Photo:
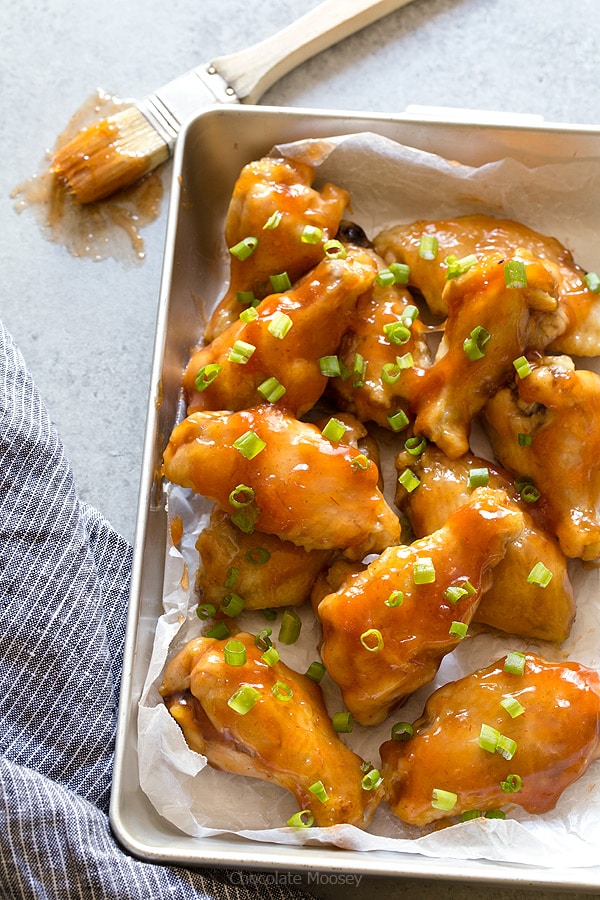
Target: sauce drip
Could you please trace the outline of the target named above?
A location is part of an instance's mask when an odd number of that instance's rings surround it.
[[[46,168],[17,185],[10,194],[15,201],[15,210],[20,213],[27,209],[32,210],[46,239],[63,245],[72,256],[89,258],[96,262],[111,258],[126,264],[139,263],[145,258],[145,245],[140,230],[155,220],[160,213],[163,185],[159,171],[153,170],[134,185],[103,201],[84,205],[77,204],[69,195],[63,185],[50,169],[50,162],[57,150],[68,142],[79,130],[88,126],[100,118],[105,118],[123,110],[128,104],[102,92],[96,92],[85,101],[56,140],[54,147],[45,154]]]

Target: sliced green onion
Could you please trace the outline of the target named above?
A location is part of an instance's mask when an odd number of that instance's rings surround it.
[[[408,722],[398,722],[393,725],[391,731],[391,739],[397,741],[402,741],[409,740],[414,734],[414,729],[412,724]]]
[[[339,240],[333,239],[325,242],[323,247],[325,255],[330,259],[345,259],[347,255],[346,247]]]
[[[277,617],[277,613],[276,609],[266,608],[262,610],[263,617],[270,621],[274,621]]]
[[[304,810],[297,812],[288,819],[286,824],[291,827],[300,828],[310,828],[314,823],[314,817],[310,810]]]
[[[588,289],[593,292],[598,293],[600,292],[600,278],[597,274],[593,272],[588,272],[584,277],[584,281]]]
[[[224,659],[227,664],[233,666],[241,666],[245,664],[247,656],[245,645],[240,641],[236,639],[231,639],[225,644],[224,651]]]
[[[386,419],[391,428],[394,432],[398,432],[407,427],[410,420],[402,408],[394,413],[387,414]]]
[[[499,819],[503,820],[506,818],[506,814],[503,810],[499,809],[493,809],[485,812],[484,817],[488,819]]]
[[[534,503],[538,501],[541,495],[537,487],[531,483],[527,483],[529,484],[525,484],[520,492],[521,499],[529,503]]]
[[[245,602],[243,598],[237,594],[233,592],[225,597],[221,604],[221,611],[230,618],[234,618],[242,612],[245,606]]]
[[[521,715],[526,711],[517,698],[511,695],[509,695],[500,700],[500,704],[510,716],[511,718],[515,718]]]
[[[483,817],[483,813],[479,810],[470,810],[464,811],[461,815],[461,821],[465,822],[479,818]]]
[[[243,484],[238,484],[230,493],[228,498],[229,504],[235,508],[242,508],[250,505],[255,500],[255,493],[254,489],[247,485]]]
[[[465,637],[468,631],[468,624],[460,621],[452,621],[449,631],[450,636],[455,637],[461,640]]]
[[[327,802],[329,798],[323,784],[320,780],[309,786],[308,790],[313,794],[323,803]]]
[[[553,577],[553,573],[545,566],[543,562],[538,561],[533,567],[527,577],[527,583],[534,584],[543,588],[547,587]]]
[[[252,565],[259,566],[266,564],[270,560],[271,554],[266,548],[260,547],[254,547],[246,550],[245,555],[246,561]]]
[[[251,290],[247,291],[236,291],[236,299],[238,303],[243,304],[250,304],[255,305],[258,301],[254,294],[255,293]]]
[[[361,784],[363,789],[368,791],[376,789],[381,785],[383,780],[378,769],[373,768],[363,776]]]
[[[520,432],[517,436],[517,441],[519,446],[526,447],[531,446],[533,441],[533,436],[529,433],[524,433]]]
[[[270,281],[272,288],[275,293],[283,293],[291,289],[291,281],[287,272],[282,272],[282,273],[270,275]]]
[[[505,781],[500,782],[500,786],[503,792],[508,793],[512,793],[520,791],[522,787],[522,778],[517,774],[509,774]]]
[[[271,403],[277,402],[286,392],[286,388],[280,383],[276,377],[272,376],[263,382],[257,387],[257,391],[262,395],[264,399]]]
[[[415,561],[413,564],[413,580],[416,585],[434,583],[436,579],[436,574],[434,565],[432,559],[428,557],[424,557]]]
[[[517,749],[517,743],[513,739],[501,734],[499,737],[496,750],[504,759],[508,760],[512,759]]]
[[[216,363],[212,363],[204,366],[199,369],[194,382],[196,390],[202,392],[207,389],[212,382],[216,379],[222,370],[222,366]]]
[[[450,791],[434,788],[432,792],[431,807],[447,812],[452,810],[456,804],[458,798],[456,794]]]
[[[250,257],[258,245],[258,239],[252,236],[248,236],[229,248],[229,252],[240,261],[243,261]]]
[[[438,239],[435,235],[427,234],[423,234],[420,239],[418,250],[419,257],[425,260],[432,260],[436,258],[438,251]]]
[[[277,228],[281,221],[282,217],[282,212],[277,210],[269,217],[263,226],[263,230],[271,230]]]
[[[478,742],[480,747],[490,753],[495,753],[501,733],[495,728],[484,723],[481,726]]]
[[[475,254],[471,254],[459,259],[456,255],[450,255],[445,258],[445,262],[448,270],[446,275],[446,279],[449,280],[460,276],[468,271],[473,265],[477,263],[477,257]]]
[[[196,611],[197,617],[202,620],[207,620],[213,618],[216,613],[216,606],[211,603],[206,603],[202,604],[199,604]]]
[[[255,644],[257,648],[264,651],[268,649],[272,646],[272,642],[270,638],[272,632],[271,628],[268,627],[261,630],[255,637]]]
[[[228,706],[240,715],[246,715],[254,706],[259,701],[261,694],[257,689],[249,685],[243,685],[238,689],[234,693],[227,702]]]
[[[356,353],[354,358],[353,369],[353,388],[358,388],[363,387],[366,374],[367,362],[361,354]]]
[[[378,629],[371,628],[360,634],[360,642],[365,649],[370,652],[380,652],[384,647],[384,642],[382,634]]]
[[[282,702],[289,702],[293,696],[293,690],[291,686],[284,682],[278,681],[272,686],[272,693],[275,698]]]
[[[352,458],[351,463],[352,467],[356,470],[367,470],[370,468],[371,462],[365,454],[358,454]]]
[[[264,450],[266,446],[266,442],[259,437],[254,431],[249,430],[233,442],[233,447],[239,451],[244,457],[250,460],[256,457],[260,452]]]
[[[218,621],[206,630],[204,636],[218,640],[223,640],[231,636],[231,632],[227,624],[223,621]]]
[[[520,356],[513,361],[513,366],[519,378],[522,379],[526,377],[531,374],[532,370],[531,365],[525,356]]]
[[[407,343],[411,337],[411,330],[405,325],[403,321],[393,321],[395,322],[386,323],[383,327],[383,333],[389,342],[396,345],[401,345]]]
[[[273,336],[281,340],[284,339],[292,327],[293,322],[289,315],[278,309],[273,315],[267,327],[268,332]]]
[[[317,661],[313,661],[309,666],[305,674],[308,678],[316,683],[320,683],[326,673],[326,669],[323,663]]]
[[[342,372],[339,357],[333,355],[321,357],[318,361],[321,374],[327,377],[337,377],[341,376]]]
[[[385,363],[382,368],[381,373],[381,379],[383,383],[391,386],[395,384],[399,379],[401,377],[402,371],[400,367],[397,363]]]
[[[449,585],[444,592],[444,598],[452,605],[456,605],[464,596],[471,596],[476,593],[476,589],[469,580],[465,580],[462,582],[450,585]]]
[[[479,325],[475,327],[467,338],[463,342],[463,348],[467,358],[471,361],[477,361],[485,356],[485,346],[490,339],[491,335],[484,327]]]
[[[230,590],[233,588],[239,576],[240,572],[239,568],[231,566],[228,570],[224,581],[224,585],[225,589]]]
[[[301,242],[308,244],[317,244],[323,239],[323,232],[319,227],[310,225],[305,225],[301,234]]]
[[[332,724],[333,728],[336,733],[352,733],[354,721],[352,715],[349,711],[335,712],[332,718]]]
[[[401,314],[401,320],[406,326],[410,328],[416,319],[419,315],[419,311],[417,307],[412,304],[408,304],[403,310]]]
[[[231,520],[233,524],[243,532],[247,534],[252,534],[254,530],[256,522],[261,512],[256,507],[251,506],[237,509],[231,514]]]
[[[517,651],[510,651],[507,655],[504,663],[503,670],[510,674],[523,675],[525,670],[526,658],[525,654]]]
[[[514,259],[507,261],[504,265],[504,279],[506,287],[511,288],[523,288],[527,287],[527,277],[525,263],[521,260]]]
[[[233,363],[244,365],[248,362],[256,350],[256,346],[243,340],[236,340],[228,355],[228,360]]]
[[[287,645],[291,645],[297,641],[301,631],[302,623],[300,617],[294,610],[286,609],[283,614],[278,637],[279,641]]]
[[[407,264],[394,262],[389,265],[389,270],[393,273],[396,283],[401,284],[407,284],[410,276],[410,268]]]
[[[388,597],[384,602],[386,606],[393,607],[398,607],[402,605],[404,600],[404,595],[403,591],[399,590],[393,590]]]
[[[255,307],[251,306],[241,311],[239,318],[244,324],[248,324],[258,318],[258,313]]]
[[[404,444],[405,449],[411,456],[421,456],[427,445],[427,439],[423,436],[414,436],[407,439]]]
[[[376,285],[385,287],[393,285],[395,282],[395,277],[393,272],[389,268],[380,270],[376,278]]]
[[[474,488],[482,486],[487,486],[489,483],[489,469],[486,467],[481,467],[477,468],[473,468],[469,470],[468,479],[468,488]]]
[[[280,659],[280,655],[276,648],[270,645],[264,652],[261,656],[261,660],[265,662],[270,667],[274,666]]]
[[[412,493],[421,483],[418,477],[410,468],[406,468],[400,475],[398,478],[398,482],[407,492]]]
[[[396,357],[396,365],[402,370],[413,368],[415,364],[413,354],[409,351],[408,351],[400,356]]]
[[[346,427],[344,423],[335,417],[331,417],[321,432],[324,437],[332,442],[336,443],[340,441],[346,432]]]

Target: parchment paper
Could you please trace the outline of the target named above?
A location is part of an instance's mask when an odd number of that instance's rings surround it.
[[[158,691],[166,661],[185,643],[201,633],[193,587],[198,560],[194,545],[210,506],[181,488],[169,488],[169,516],[182,516],[185,537],[178,547],[167,547],[163,616],[158,620],[153,652],[139,708],[138,722],[140,785],[160,814],[187,834],[199,837],[232,832],[251,840],[293,844],[326,843],[357,850],[383,850],[454,859],[484,859],[502,862],[569,867],[598,865],[600,849],[600,761],[563,794],[555,810],[542,816],[530,816],[515,806],[507,811],[507,820],[479,819],[438,830],[406,827],[382,803],[367,833],[352,826],[296,830],[281,826],[298,807],[293,797],[273,784],[213,770],[201,756],[188,749],[181,732],[161,701]],[[600,271],[597,204],[600,197],[600,159],[575,159],[531,169],[510,158],[473,169],[369,133],[280,146],[277,151],[318,165],[318,184],[329,180],[350,191],[353,218],[371,237],[383,227],[422,218],[436,219],[470,213],[482,213],[515,219],[541,232],[557,237],[586,269]],[[469,637],[443,661],[435,681],[412,696],[398,717],[411,721],[419,716],[428,695],[440,685],[489,664],[509,650],[531,650],[550,660],[571,659],[599,669],[600,573],[575,561],[569,564],[579,611],[570,638],[561,646],[484,633]],[[318,657],[319,627],[310,609],[302,609],[303,629],[297,646],[277,645],[284,661],[301,672]],[[393,717],[382,726],[370,729],[355,725],[353,733],[340,737],[365,759],[379,765],[378,746],[389,737]],[[327,675],[322,684],[330,712],[343,709],[338,689]],[[271,624],[259,613],[243,614],[238,621],[244,629],[254,633]],[[597,359],[577,362],[598,372]],[[278,625],[272,625],[275,643]]]

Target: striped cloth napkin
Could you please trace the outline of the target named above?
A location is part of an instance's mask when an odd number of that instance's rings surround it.
[[[289,883],[281,886],[265,879],[255,881],[225,870],[194,870],[150,864],[127,856],[114,841],[108,819],[114,741],[132,550],[97,511],[79,502],[66,453],[17,347],[0,322],[0,745],[0,896],[7,899],[48,900],[82,898],[117,900],[152,900],[186,898],[255,898],[300,898],[309,896]]]

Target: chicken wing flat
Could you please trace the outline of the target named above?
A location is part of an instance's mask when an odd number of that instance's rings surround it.
[[[225,659],[229,642],[203,637],[192,640],[171,660],[166,669],[160,692],[168,709],[181,728],[190,748],[203,755],[214,768],[275,783],[293,794],[302,810],[310,811],[319,827],[347,823],[363,828],[368,824],[380,800],[382,788],[377,786],[370,790],[363,787],[363,760],[343,743],[335,731],[324,703],[320,687],[307,677],[292,670],[280,660],[269,666],[253,635],[240,632],[233,639],[242,646],[242,664],[231,664]]]
[[[386,786],[386,798],[396,816],[408,824],[422,826],[440,819],[474,810],[483,812],[514,804],[535,815],[553,809],[563,791],[584,774],[589,765],[600,755],[600,680],[597,672],[576,662],[552,663],[530,653],[524,655],[523,675],[505,670],[507,656],[486,668],[437,689],[428,700],[421,718],[414,723],[414,736],[404,742],[389,740],[381,746],[382,769]]]
[[[467,272],[447,282],[444,294],[448,307],[444,336],[434,363],[423,375],[414,430],[436,442],[450,458],[456,458],[469,450],[469,440],[472,420],[486,402],[514,373],[514,363],[529,347],[536,346],[538,333],[545,330],[540,323],[548,313],[552,314],[557,304],[554,278],[543,262],[535,260],[520,260],[525,264],[526,286],[506,286],[506,261],[501,255],[491,255],[472,265]]]
[[[266,157],[250,163],[243,168],[236,182],[229,205],[225,226],[225,240],[230,249],[249,238],[256,242],[254,251],[246,258],[230,255],[230,282],[226,293],[211,316],[205,331],[205,340],[210,341],[237,317],[244,304],[239,302],[238,292],[253,294],[259,300],[271,293],[270,276],[286,272],[293,283],[318,263],[323,254],[322,241],[334,238],[349,198],[347,191],[327,183],[320,191],[313,188],[316,170],[308,164],[291,159]],[[307,226],[318,231],[320,239],[313,243],[305,238]]]
[[[387,286],[376,283],[372,289],[361,297],[356,306],[348,329],[342,340],[338,354],[350,376],[332,379],[330,392],[339,408],[353,413],[363,422],[372,421],[385,428],[393,430],[400,410],[410,416],[424,369],[431,365],[431,354],[425,338],[427,328],[419,317],[412,296],[404,286],[397,284]]]
[[[398,482],[396,503],[409,519],[416,537],[421,537],[438,529],[454,511],[469,500],[472,492],[471,482],[481,473],[490,487],[507,493],[508,503],[523,512],[524,526],[522,532],[506,547],[506,554],[494,569],[491,587],[483,594],[473,620],[507,632],[529,638],[561,642],[568,637],[575,615],[574,594],[567,567],[567,561],[554,538],[536,524],[528,508],[529,504],[520,500],[512,478],[505,470],[487,460],[469,453],[451,461],[439,448],[429,444],[417,458],[404,450],[397,456],[396,465],[400,475],[408,468],[419,480],[419,486],[410,492]],[[543,587],[529,576],[540,561],[551,574],[551,579]]]
[[[434,678],[442,658],[456,647],[464,636],[462,628],[470,623],[492,568],[502,559],[508,543],[516,538],[523,526],[522,513],[507,505],[505,493],[479,488],[473,493],[469,503],[459,508],[438,531],[407,546],[389,547],[360,573],[352,573],[339,590],[324,597],[316,607],[323,631],[322,658],[328,672],[341,689],[346,707],[362,725],[378,724],[411,693]]]
[[[242,409],[261,403],[269,394],[269,384],[278,391],[277,402],[299,417],[309,410],[324,392],[328,379],[319,366],[320,358],[335,354],[342,336],[347,327],[359,296],[370,289],[378,272],[374,257],[366,251],[348,247],[344,259],[322,259],[314,269],[289,291],[270,295],[256,307],[255,317],[245,321],[240,319],[226,327],[213,341],[193,354],[184,375],[183,386],[189,412],[205,409]]]
[[[556,334],[547,348],[553,352],[584,356],[596,356],[600,345],[600,297],[585,284],[585,271],[575,262],[571,253],[555,238],[537,233],[519,222],[476,214],[446,220],[430,221],[421,220],[407,225],[398,225],[386,230],[375,238],[374,245],[388,264],[394,261],[404,262],[410,266],[410,284],[421,292],[434,313],[444,317],[448,312],[443,295],[448,269],[446,261],[448,255],[463,259],[473,254],[483,256],[497,252],[508,257],[523,250],[545,261],[556,272],[560,303],[560,317],[555,320]],[[424,259],[418,251],[423,234],[438,239],[438,250],[434,260]]]
[[[290,541],[309,550],[340,550],[354,558],[362,558],[366,553],[379,551],[399,541],[400,529],[398,517],[388,504],[377,486],[379,474],[376,464],[348,444],[328,440],[316,426],[298,420],[275,407],[267,404],[238,412],[196,412],[174,428],[164,455],[163,473],[170,481],[203,495],[234,516],[234,522],[244,530],[256,529]]]
[[[234,592],[244,601],[244,609],[249,610],[276,608],[284,606],[299,606],[309,599],[314,581],[332,555],[328,550],[306,550],[288,541],[284,541],[274,535],[257,532],[245,533],[234,525],[229,514],[215,507],[212,512],[208,526],[201,531],[196,542],[200,563],[196,577],[196,590],[200,603],[210,603],[219,608],[223,601]]]
[[[529,478],[541,495],[532,505],[532,513],[548,532],[556,536],[565,556],[591,561],[600,557],[600,520],[598,514],[598,504],[600,500],[600,376],[588,370],[576,370],[571,358],[560,356],[530,360],[531,372],[491,398],[484,410],[483,421],[495,455],[504,467],[516,475]]]

